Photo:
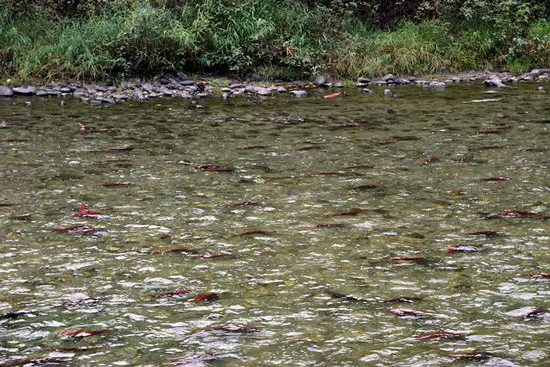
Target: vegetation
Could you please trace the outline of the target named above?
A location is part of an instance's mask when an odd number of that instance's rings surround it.
[[[25,80],[94,79],[119,78],[137,75],[149,75],[165,71],[181,71],[291,79],[323,74],[344,78],[381,75],[386,73],[419,74],[470,69],[507,69],[521,71],[534,67],[550,65],[550,6],[540,0],[261,0],[0,0],[0,74]]]

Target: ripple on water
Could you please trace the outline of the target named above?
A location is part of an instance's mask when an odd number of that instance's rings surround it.
[[[350,90],[340,102],[320,109],[316,96],[298,101],[283,96],[253,101],[204,100],[209,109],[189,109],[189,105],[163,100],[153,104],[120,104],[105,109],[86,105],[68,105],[60,112],[54,101],[35,101],[31,117],[28,109],[0,100],[0,113],[11,127],[2,133],[32,139],[32,143],[2,142],[4,172],[0,211],[1,237],[0,325],[5,332],[0,364],[24,358],[67,358],[71,364],[156,366],[160,363],[187,366],[199,365],[258,366],[284,365],[303,366],[336,365],[440,366],[451,362],[453,355],[487,352],[491,355],[484,365],[509,366],[545,363],[548,312],[524,318],[529,313],[548,308],[549,282],[529,275],[549,273],[547,222],[533,217],[485,219],[507,211],[526,211],[548,216],[547,131],[537,116],[547,116],[547,100],[522,84],[507,93],[507,101],[494,108],[462,102],[482,98],[483,88],[453,86],[440,93],[404,87],[401,100],[385,100],[382,89],[369,96]],[[112,332],[73,340],[60,340],[61,329],[108,329]],[[203,330],[228,323],[261,329],[253,333],[210,333]],[[52,232],[51,228],[90,225],[104,236]],[[438,332],[465,333],[465,339],[417,340],[417,335]],[[430,316],[411,320],[384,312],[384,308],[423,311]],[[78,123],[94,124],[110,133],[83,137],[73,127]],[[81,203],[101,212],[104,218],[72,218]],[[233,168],[231,172],[206,172],[192,168],[196,164]],[[179,297],[154,298],[151,294],[184,290],[192,291]],[[220,296],[203,303],[194,302],[194,296],[214,291]],[[447,253],[450,246],[475,246],[480,251]],[[134,147],[132,151],[85,152],[106,147]],[[510,125],[499,134],[473,134]],[[64,351],[55,348],[77,346],[99,349]],[[129,182],[128,187],[103,187],[103,183]],[[229,254],[233,257],[199,257],[206,254]],[[269,231],[249,235],[233,236],[250,231]],[[169,252],[182,247],[195,252]],[[385,302],[399,299],[412,300],[402,303]],[[510,180],[481,180],[502,177]]]

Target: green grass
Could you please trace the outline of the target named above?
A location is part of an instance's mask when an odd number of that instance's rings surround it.
[[[342,78],[354,78],[358,76],[377,76],[389,73],[414,75],[435,73],[443,69],[454,71],[487,68],[494,69],[507,68],[520,71],[530,68],[550,65],[550,22],[542,20],[529,23],[528,28],[514,36],[501,29],[434,20],[415,23],[405,21],[389,31],[383,31],[343,13],[336,13],[323,6],[307,8],[299,1],[269,0],[245,0],[233,3],[221,0],[202,0],[169,9],[146,2],[127,2],[98,16],[62,17],[39,8],[29,9],[25,14],[0,12],[0,74],[21,80],[97,80],[109,78],[122,78],[135,75],[152,75],[163,70],[178,70],[270,78],[296,79],[321,74]]]

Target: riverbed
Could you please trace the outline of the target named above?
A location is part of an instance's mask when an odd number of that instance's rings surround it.
[[[108,366],[438,366],[455,361],[458,365],[539,366],[550,364],[549,348],[550,322],[549,210],[550,95],[538,92],[535,83],[516,84],[491,92],[481,85],[454,85],[441,91],[410,87],[394,88],[401,98],[383,94],[383,88],[374,88],[372,96],[351,88],[330,99],[322,98],[335,90],[311,90],[307,99],[290,96],[131,101],[109,105],[86,105],[77,100],[26,98],[0,100],[2,189],[0,199],[0,365],[9,366],[27,360],[45,365]]]

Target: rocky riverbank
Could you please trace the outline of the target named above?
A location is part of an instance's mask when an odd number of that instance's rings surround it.
[[[378,79],[373,79],[362,77],[352,82],[333,81],[326,77],[319,76],[312,81],[292,82],[239,82],[227,80],[219,81],[211,81],[202,78],[198,80],[190,78],[183,73],[165,73],[148,81],[136,80],[117,83],[55,83],[38,86],[31,85],[14,87],[0,86],[0,97],[24,96],[78,98],[84,103],[95,104],[110,104],[130,100],[140,100],[144,101],[157,98],[173,98],[192,99],[213,97],[228,98],[233,96],[246,95],[271,96],[288,93],[297,97],[307,97],[309,89],[317,87],[340,89],[345,87],[360,88],[366,93],[372,93],[369,86],[392,86],[413,85],[428,89],[444,89],[450,85],[463,83],[482,82],[489,87],[500,88],[513,83],[550,80],[550,69],[536,69],[521,75],[516,75],[509,73],[485,72],[472,72],[421,77],[397,77],[391,74]],[[545,91],[544,87],[539,87],[540,91]],[[386,94],[392,94],[388,89]]]

